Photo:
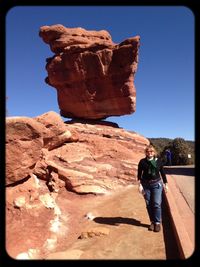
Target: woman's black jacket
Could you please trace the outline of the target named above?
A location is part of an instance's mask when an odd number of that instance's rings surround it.
[[[142,180],[140,179],[147,180],[156,180],[160,178],[160,176],[161,176],[164,183],[167,183],[167,179],[163,168],[163,165],[160,159],[158,158],[156,162],[157,164],[157,166],[156,171],[154,176],[153,177],[150,173],[149,175],[150,161],[146,159],[148,158],[144,158],[140,160],[138,166],[138,172],[137,176],[138,180]]]

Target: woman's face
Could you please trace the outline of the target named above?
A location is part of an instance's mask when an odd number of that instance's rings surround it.
[[[155,151],[152,149],[147,149],[146,152],[146,156],[149,158],[151,158],[155,156]]]

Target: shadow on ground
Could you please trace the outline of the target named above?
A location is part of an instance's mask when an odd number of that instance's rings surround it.
[[[163,233],[165,245],[166,255],[166,259],[180,259],[180,253],[178,247],[177,241],[175,237],[175,233],[173,229],[171,214],[170,215],[169,210],[167,207],[165,196],[163,196],[162,207],[162,219]]]
[[[149,228],[147,227],[150,225],[142,223],[138,220],[132,218],[116,217],[95,217],[94,220],[97,223],[103,224],[116,225],[116,226],[120,224],[128,224],[137,226]]]
[[[195,169],[193,165],[192,167],[190,166],[191,167],[183,166],[171,166],[169,167],[164,167],[165,171],[166,174],[177,175],[192,176],[194,176]]]

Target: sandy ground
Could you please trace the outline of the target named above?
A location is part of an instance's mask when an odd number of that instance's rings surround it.
[[[91,201],[87,200],[84,204],[84,214],[90,213],[94,217],[93,220],[85,220],[79,227],[76,232],[86,232],[93,228],[103,227],[104,231],[106,229],[109,233],[104,235],[89,237],[91,238],[75,239],[71,238],[71,245],[68,239],[68,246],[56,252],[49,255],[47,259],[100,259],[119,259],[123,260],[148,259],[156,259],[165,260],[169,258],[178,258],[177,253],[167,214],[163,215],[163,224],[162,229],[159,233],[148,231],[149,222],[143,197],[138,192],[137,185],[135,185],[107,196],[94,198],[91,197]],[[166,213],[164,205],[163,207],[164,213]]]

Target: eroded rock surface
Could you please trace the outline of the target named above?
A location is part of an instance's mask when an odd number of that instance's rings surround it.
[[[131,37],[118,44],[113,43],[110,35],[106,30],[96,31],[91,31],[80,28],[67,28],[59,24],[50,26],[41,26],[39,34],[45,43],[49,44],[51,49],[56,54],[51,58],[47,59],[46,69],[48,74],[46,82],[57,89],[58,101],[60,113],[63,117],[73,118],[96,119],[100,119],[112,116],[118,116],[135,112],[136,106],[136,90],[134,84],[134,79],[138,63],[138,53],[140,41],[140,36]]]
[[[7,119],[6,146],[6,184],[12,186],[12,184],[27,179],[33,174],[39,178],[47,181],[53,190],[58,190],[60,183],[65,183],[66,189],[79,193],[105,193],[109,191],[125,185],[132,184],[136,177],[136,173],[138,160],[142,157],[144,148],[149,142],[146,138],[134,132],[128,132],[120,128],[116,124],[105,122],[71,121],[64,123],[58,114],[54,112],[48,112],[34,118],[16,117]]]
[[[46,258],[52,252],[62,250],[69,240],[75,240],[80,236],[83,229],[79,229],[79,223],[85,220],[84,214],[95,199],[99,201],[102,196],[109,195],[136,182],[137,163],[143,155],[144,148],[149,142],[146,138],[134,132],[128,132],[114,124],[110,122],[84,121],[68,121],[64,123],[58,114],[51,111],[34,118],[16,117],[6,118],[6,237],[6,246],[8,254],[13,258],[26,259]]]
[[[6,184],[10,184],[18,181],[28,176],[32,171],[36,162],[40,159],[41,154],[43,146],[42,129],[41,129],[43,125],[41,125],[31,118],[25,117],[11,117],[6,119]]]

